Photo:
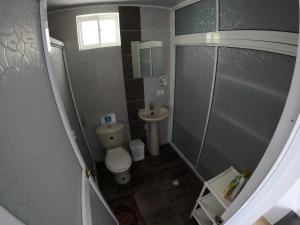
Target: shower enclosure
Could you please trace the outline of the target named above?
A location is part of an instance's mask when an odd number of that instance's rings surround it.
[[[173,145],[183,154],[186,159],[204,179],[209,179],[232,166],[241,172],[247,169],[254,171],[265,152],[276,128],[282,113],[293,76],[298,36],[298,1],[262,1],[223,0],[203,0],[178,7],[175,11],[175,59],[174,110],[173,114],[172,141]]]

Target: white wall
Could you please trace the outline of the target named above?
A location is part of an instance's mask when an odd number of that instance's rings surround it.
[[[265,216],[268,220],[270,223],[274,224],[289,213],[290,211],[294,211],[300,218],[300,177],[299,179],[289,190],[278,202],[272,209],[267,212]]]

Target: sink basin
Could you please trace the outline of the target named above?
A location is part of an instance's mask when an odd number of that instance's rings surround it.
[[[164,107],[162,107],[152,110],[147,109],[143,110],[141,110],[138,114],[141,119],[147,122],[157,122],[166,119],[168,116],[169,111],[168,108]]]
[[[141,119],[145,121],[149,124],[149,128],[148,130],[149,134],[148,136],[150,139],[150,148],[149,150],[152,155],[155,156],[159,155],[159,137],[158,133],[157,122],[158,122],[167,118],[169,113],[169,109],[165,107],[159,107],[159,108],[152,110],[148,109],[142,110],[138,113],[138,115]]]

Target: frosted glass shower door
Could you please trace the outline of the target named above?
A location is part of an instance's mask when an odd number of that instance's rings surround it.
[[[293,32],[298,33],[299,29],[299,2],[295,0],[284,0],[286,1],[278,0],[249,0],[251,1],[243,0],[223,0],[219,1],[220,17],[220,30],[224,31],[229,30],[263,30],[278,31]]]
[[[83,207],[83,218],[84,224],[93,225],[119,225],[119,224],[116,218],[107,203],[97,187],[97,186],[92,178],[88,178],[85,176],[85,172],[83,172]]]
[[[282,112],[290,86],[294,69],[295,61],[295,57],[261,51],[245,49],[219,47],[218,60],[214,98],[207,133],[198,169],[198,170],[205,179],[209,179],[224,170],[232,166],[241,171],[248,169],[254,170],[264,154],[276,128]]]
[[[76,112],[75,103],[72,96],[70,83],[69,82],[67,73],[66,69],[65,60],[63,52],[63,47],[55,45],[56,44],[51,44],[50,60],[51,60],[55,81],[57,83],[68,118],[71,127],[74,133],[75,138],[76,142],[85,161],[85,162],[89,168],[93,168],[93,160],[88,148],[83,132],[85,132],[81,128],[80,122]]]
[[[210,32],[214,32],[216,29],[216,1],[210,0],[202,0],[186,6],[175,11],[175,36],[182,35],[200,33]]]
[[[202,141],[207,117],[213,77],[214,61],[215,47],[199,46],[185,46],[176,48],[176,77],[174,107],[173,135],[172,140],[177,147],[194,166],[196,165]]]

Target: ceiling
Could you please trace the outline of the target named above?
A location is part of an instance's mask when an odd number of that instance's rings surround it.
[[[47,0],[48,2],[48,8],[49,10],[53,10],[71,7],[87,5],[94,4],[132,4],[151,5],[158,6],[169,7],[173,6],[182,1],[183,0]]]

